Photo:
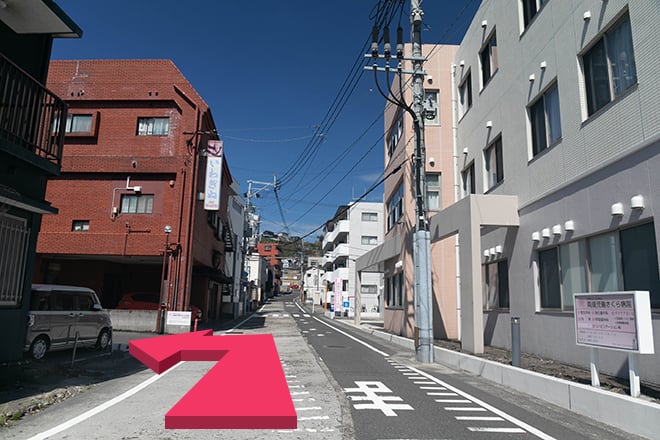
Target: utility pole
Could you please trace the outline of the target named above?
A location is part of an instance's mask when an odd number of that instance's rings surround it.
[[[425,107],[433,110],[432,106],[425,106],[423,79],[426,74],[423,70],[423,64],[426,59],[422,54],[421,35],[423,12],[420,6],[420,0],[411,0],[410,11],[412,50],[412,57],[403,56],[402,32],[400,26],[397,33],[396,59],[400,60],[396,71],[399,78],[400,99],[384,93],[378,84],[376,72],[381,71],[388,73],[388,84],[390,70],[389,62],[392,57],[388,27],[384,31],[384,55],[378,55],[378,28],[374,25],[371,53],[368,57],[374,58],[373,66],[364,69],[373,69],[379,92],[390,102],[406,110],[413,119],[415,143],[414,167],[416,208],[415,229],[413,241],[414,279],[414,311],[416,359],[420,362],[433,363],[433,329],[432,294],[430,258],[430,236],[425,206],[426,200],[424,127]],[[403,73],[413,75],[413,102],[411,107],[403,100],[403,83],[401,79]],[[413,71],[404,71],[401,64],[405,60],[412,61]],[[385,58],[387,64],[385,68],[378,67],[375,60]]]

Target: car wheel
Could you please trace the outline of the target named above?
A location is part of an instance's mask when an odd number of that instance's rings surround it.
[[[43,359],[49,348],[49,343],[48,338],[42,335],[36,338],[33,342],[30,349],[30,354],[35,360],[39,360]]]
[[[108,329],[103,329],[99,334],[97,339],[96,346],[99,350],[106,350],[110,344],[111,340],[110,333]]]

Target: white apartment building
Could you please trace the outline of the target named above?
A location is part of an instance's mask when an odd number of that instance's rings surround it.
[[[656,1],[592,0],[491,0],[482,2],[456,54],[452,78],[456,98],[455,147],[462,188],[462,199],[436,214],[431,220],[432,242],[459,235],[460,271],[459,323],[462,348],[479,354],[485,344],[511,349],[511,318],[519,318],[522,351],[582,366],[589,366],[589,348],[576,345],[573,293],[649,290],[655,341],[660,341],[660,280],[658,274],[660,194],[660,53],[657,43],[660,32],[660,9]],[[600,372],[627,376],[627,353],[600,349]],[[660,384],[660,354],[639,355],[641,380]]]
[[[359,293],[357,289],[355,259],[382,243],[384,224],[383,206],[382,202],[355,202],[338,208],[333,218],[327,222],[324,228],[322,268],[325,272],[326,291],[324,297],[324,307],[336,315],[353,316],[355,310],[356,294],[360,295],[359,301],[361,314],[365,313],[377,315],[382,314],[383,273],[364,273],[361,278]]]

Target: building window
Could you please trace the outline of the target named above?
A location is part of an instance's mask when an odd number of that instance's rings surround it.
[[[362,212],[361,215],[361,221],[366,222],[377,222],[378,220],[378,214],[374,212]]]
[[[521,0],[523,17],[524,28],[527,28],[530,23],[540,10],[541,8],[548,0]]]
[[[403,134],[403,111],[399,110],[395,118],[389,133],[387,142],[388,148],[388,155],[391,157],[396,148],[397,145]]]
[[[403,274],[404,273],[400,272],[386,279],[386,304],[391,307],[403,307]]]
[[[127,213],[140,214],[149,214],[153,212],[153,204],[154,196],[145,194],[123,194],[121,197],[121,213],[123,214]]]
[[[378,292],[378,287],[375,285],[361,285],[361,286],[360,290],[361,294],[377,294]]]
[[[499,137],[484,151],[486,178],[487,190],[492,188],[503,180],[504,176],[503,168],[502,149],[502,144],[501,137]]]
[[[140,117],[138,119],[137,136],[165,136],[169,134],[169,117]]]
[[[403,183],[401,183],[396,190],[388,203],[388,223],[387,228],[388,230],[395,226],[397,222],[403,214]]]
[[[0,306],[7,306],[11,307],[20,306],[22,301],[25,271],[28,258],[28,250],[30,235],[30,230],[27,226],[27,221],[21,218],[5,215],[0,216]]]
[[[504,309],[509,308],[509,294],[508,271],[508,264],[505,260],[484,265],[484,273],[483,306],[485,310]]]
[[[654,223],[653,222],[565,244],[538,252],[538,260],[541,302],[541,307],[547,309],[573,310],[573,294],[585,292],[608,292],[624,290],[646,290],[650,292],[651,308],[660,309],[660,285]]]
[[[481,65],[482,81],[482,88],[484,88],[495,73],[498,68],[497,45],[496,33],[494,31],[480,52],[479,55]]]
[[[425,90],[424,113],[425,125],[440,125],[439,113],[439,109],[438,90]]]
[[[557,84],[555,83],[534,103],[528,107],[531,128],[533,157],[537,155],[560,140],[562,135],[560,117],[559,97]]]
[[[650,290],[651,307],[660,309],[660,278],[658,266],[657,251],[654,227],[654,223],[647,223],[642,225],[620,231],[620,239],[623,281],[623,287],[625,291],[640,290]]]
[[[378,243],[378,237],[376,236],[361,236],[361,244],[364,245],[377,245]]]
[[[427,210],[441,210],[441,173],[426,173],[426,188]]]
[[[613,28],[605,33],[582,57],[588,114],[590,116],[607,104],[619,96],[626,90],[637,82],[636,68],[632,41],[631,26],[628,14],[621,18]]]
[[[475,176],[475,168],[474,163],[470,163],[472,164],[461,172],[462,180],[462,187],[463,197],[476,193]]]
[[[540,301],[542,309],[561,309],[561,300],[559,274],[559,261],[556,247],[538,252],[538,261],[540,290],[541,296]]]
[[[72,228],[71,230],[75,232],[84,232],[89,231],[89,220],[73,220],[72,223]]]
[[[461,118],[471,107],[472,105],[472,96],[471,73],[469,71],[459,86],[459,114]]]
[[[91,133],[92,129],[92,114],[68,114],[66,122],[65,133]]]

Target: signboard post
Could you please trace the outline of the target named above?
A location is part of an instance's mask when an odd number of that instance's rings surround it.
[[[576,293],[574,297],[576,340],[577,345],[590,346],[590,367],[593,386],[599,386],[597,367],[598,361],[598,349],[603,348],[628,352],[628,358],[630,381],[630,392],[632,397],[640,397],[640,381],[638,369],[638,354],[654,354],[654,346],[650,302],[650,296],[648,291],[631,291],[624,292]]]

